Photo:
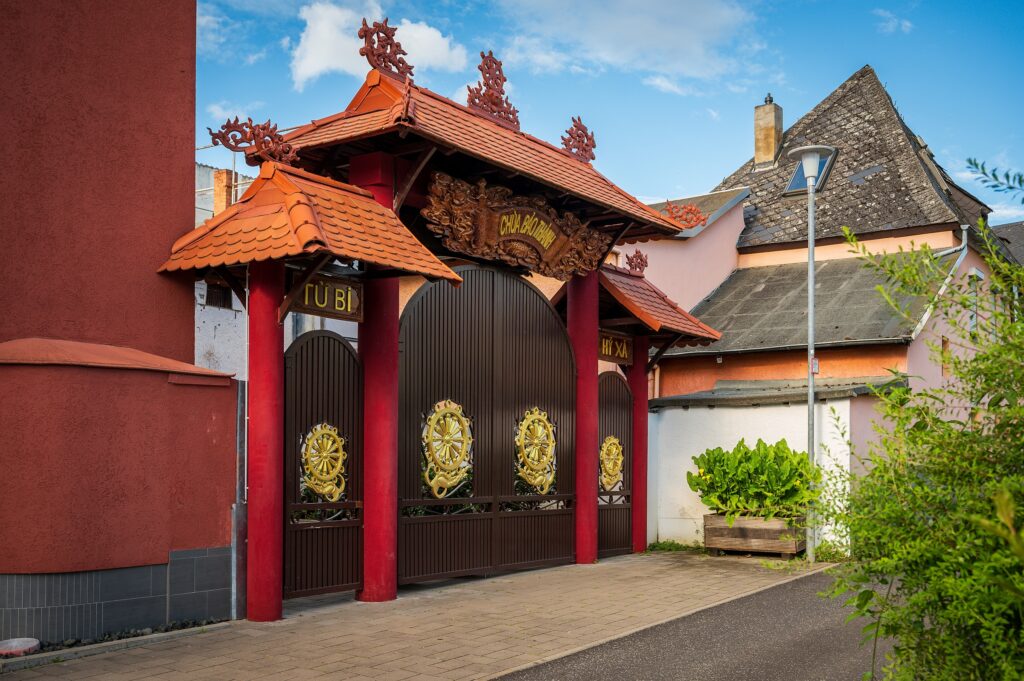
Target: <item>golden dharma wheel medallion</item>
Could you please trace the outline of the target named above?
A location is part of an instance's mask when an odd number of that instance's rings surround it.
[[[547,494],[555,480],[555,453],[556,441],[553,423],[548,420],[547,413],[536,407],[526,411],[518,426],[515,440],[518,459],[516,466],[519,478],[536,490],[538,494]]]
[[[467,478],[472,470],[471,447],[473,441],[469,419],[463,413],[462,406],[447,399],[435,404],[433,411],[427,418],[422,435],[425,461],[424,480],[435,498],[442,499],[453,493]]]
[[[609,492],[615,490],[623,480],[624,453],[621,443],[617,437],[611,435],[606,437],[600,448],[600,471],[601,485],[604,491]]]
[[[326,423],[322,423],[313,427],[306,437],[302,449],[302,460],[304,471],[303,481],[306,487],[330,502],[340,501],[346,487],[345,466],[348,455],[344,448],[345,439],[340,437],[336,428]]]

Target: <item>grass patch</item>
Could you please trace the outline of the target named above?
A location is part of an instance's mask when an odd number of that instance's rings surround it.
[[[686,552],[704,554],[708,552],[702,544],[686,544],[673,540],[663,540],[650,543],[647,548],[647,552]]]

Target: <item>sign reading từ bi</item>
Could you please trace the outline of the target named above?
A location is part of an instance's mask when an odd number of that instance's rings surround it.
[[[313,277],[303,288],[292,304],[292,311],[344,320],[361,322],[363,319],[362,296],[363,292],[361,283],[345,279],[321,277]]]

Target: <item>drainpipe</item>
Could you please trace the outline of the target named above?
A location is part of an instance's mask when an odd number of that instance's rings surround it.
[[[944,295],[949,285],[965,259],[968,251],[968,231],[970,227],[966,224],[961,224],[961,242],[959,246],[949,248],[934,254],[934,258],[939,259],[955,253],[959,253],[958,257],[945,278],[935,298],[928,306],[921,320],[912,332],[911,338],[915,340],[923,330],[935,308],[936,301]]]

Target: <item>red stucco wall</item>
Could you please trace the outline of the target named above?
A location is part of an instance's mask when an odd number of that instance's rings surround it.
[[[5,310],[0,317],[0,340],[37,337],[120,345],[191,363],[194,358],[194,299],[192,278],[157,275],[173,241],[192,226],[194,201],[195,1],[141,2],[126,0],[36,0],[5,3],[0,21],[0,62],[5,66],[0,93],[0,114],[6,141],[0,179],[3,232],[0,275]],[[0,573],[71,571],[167,562],[169,550],[228,545],[235,478],[235,386],[206,387],[170,384],[167,373],[63,366],[0,366]]]
[[[172,2],[134,2],[126,0],[35,0],[5,3],[0,24],[0,64],[4,65],[0,97],[0,115],[6,140],[0,172],[0,202],[4,221],[0,290],[4,290],[4,310],[0,318],[0,341],[35,336],[123,345],[185,361],[193,362],[193,298],[191,281],[155,275],[175,239],[192,226],[194,217],[195,3],[184,0]]]
[[[0,514],[0,573],[77,571],[167,562],[169,550],[229,545],[232,509],[236,460],[235,383],[220,387],[169,384],[168,374],[161,372],[55,366],[0,365],[0,414],[4,414]]]

